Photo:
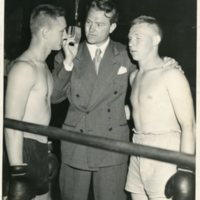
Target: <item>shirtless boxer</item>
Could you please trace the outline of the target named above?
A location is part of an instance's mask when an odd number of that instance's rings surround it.
[[[162,38],[162,32],[157,22],[154,18],[146,16],[141,16],[133,20],[131,28],[129,32],[129,50],[134,60],[138,61],[139,69],[131,74],[130,81],[132,86],[131,101],[133,109],[133,118],[135,127],[133,139],[134,143],[172,150],[190,154],[195,154],[195,124],[192,98],[189,85],[184,75],[180,70],[173,68],[163,68],[163,59],[159,56],[158,51],[159,44]],[[173,164],[147,159],[137,156],[131,156],[126,186],[126,190],[130,192],[133,200],[162,200],[167,199],[165,195],[170,199],[173,195],[173,200],[194,200],[194,174],[189,171],[180,169],[181,166],[177,166]],[[190,188],[184,187],[185,191],[180,191],[183,178],[190,186]],[[177,167],[179,168],[177,172]],[[168,183],[166,187],[167,180]]]
[[[29,122],[44,125],[48,125],[51,117],[51,107],[50,98],[53,88],[53,80],[45,60],[52,50],[60,50],[66,37],[66,30],[65,11],[61,8],[46,4],[37,6],[32,12],[30,22],[30,28],[32,36],[30,45],[26,51],[13,62],[14,63],[8,77],[8,81],[6,97],[5,117],[17,120]],[[19,131],[12,129],[5,129],[5,135],[6,143],[9,160],[11,168],[11,181],[8,196],[8,200],[28,200],[33,198],[39,200],[50,199],[48,184],[48,138],[45,136],[36,135],[31,133]]]

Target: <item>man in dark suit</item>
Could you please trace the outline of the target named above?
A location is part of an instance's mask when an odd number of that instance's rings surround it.
[[[62,101],[68,96],[70,106],[65,121],[63,125],[63,129],[70,129],[80,134],[87,134],[126,141],[129,141],[129,130],[126,119],[124,106],[129,74],[137,67],[131,63],[125,46],[110,39],[109,35],[115,30],[118,16],[115,6],[111,1],[104,0],[102,1],[93,1],[89,9],[85,25],[85,30],[86,40],[79,45],[77,55],[77,43],[73,46],[69,45],[70,39],[66,41],[63,46],[65,57],[60,51],[55,58],[55,68],[53,73],[55,86],[52,98],[52,103],[57,103]],[[60,176],[60,183],[61,195],[64,200],[87,200],[91,179],[93,184],[94,194],[96,200],[126,200],[126,195],[124,191],[127,169],[127,164],[128,156],[121,154],[85,146],[64,141],[61,141],[61,148],[62,160]]]

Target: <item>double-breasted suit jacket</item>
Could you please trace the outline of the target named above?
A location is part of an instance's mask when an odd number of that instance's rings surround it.
[[[96,75],[94,64],[92,60],[87,46],[85,42],[81,43],[76,57],[74,60],[74,66],[72,72],[67,72],[63,66],[63,55],[60,51],[55,58],[55,68],[53,73],[54,81],[54,91],[52,97],[52,103],[59,102],[68,97],[70,104],[68,112],[65,121],[63,125],[63,129],[75,131],[80,134],[87,134],[125,141],[129,141],[129,130],[126,119],[124,107],[127,88],[129,73],[137,68],[131,63],[125,46],[119,43],[110,40],[109,44],[100,63],[98,75]],[[100,167],[117,165],[127,161],[128,156],[122,154],[94,148],[63,141],[61,141],[61,146],[62,162],[74,167],[81,169],[91,170],[95,170]]]

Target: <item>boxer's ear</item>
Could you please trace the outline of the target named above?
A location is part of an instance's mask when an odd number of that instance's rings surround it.
[[[41,30],[41,34],[44,39],[46,39],[48,35],[49,30],[45,25]]]
[[[153,35],[153,45],[157,46],[157,44],[158,46],[161,41],[161,37],[159,35],[155,35],[154,37]]]

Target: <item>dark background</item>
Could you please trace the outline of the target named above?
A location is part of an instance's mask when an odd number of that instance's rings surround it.
[[[163,41],[160,46],[160,56],[167,56],[175,58],[182,67],[190,84],[194,102],[195,104],[196,94],[196,27],[196,0],[115,0],[119,11],[119,20],[118,27],[111,36],[114,40],[127,44],[128,40],[127,38],[130,21],[134,18],[140,15],[149,15],[157,18],[161,25],[164,33]],[[13,60],[23,52],[28,47],[30,39],[29,20],[30,13],[35,6],[39,4],[46,3],[62,6],[66,9],[67,15],[66,17],[68,25],[75,23],[74,17],[75,7],[75,0],[5,0],[5,31],[4,35],[5,41],[5,52],[4,57],[9,60]],[[50,125],[61,127],[63,121],[67,110],[68,104],[67,100],[57,105],[52,105],[52,119]],[[92,0],[79,0],[79,10],[78,8],[79,20],[83,27],[86,11],[86,7]],[[53,69],[53,60],[56,52],[52,52],[47,60],[50,69]],[[54,151],[59,157],[60,155],[59,141],[53,141],[54,147]],[[58,187],[53,187],[56,195]],[[59,200],[59,195],[54,197],[54,199]],[[92,199],[92,194],[90,194],[90,198]]]
[[[156,17],[162,26],[164,33],[164,37],[160,47],[160,56],[169,56],[175,58],[181,65],[190,83],[194,99],[195,101],[196,85],[196,0],[115,0],[120,14],[118,26],[112,35],[113,39],[121,42],[127,45],[127,38],[130,21],[137,16],[144,14]],[[62,6],[67,10],[67,24],[74,24],[75,0],[5,0],[5,50],[7,59],[11,60],[17,57],[28,45],[30,40],[29,23],[29,18],[31,10],[37,5],[43,3],[49,3]],[[78,11],[79,17],[79,21],[84,24],[86,9],[87,4],[92,0],[79,0],[79,7]],[[52,62],[55,52],[53,52],[48,59],[50,69],[52,69]]]
[[[128,40],[127,38],[129,27],[131,20],[140,15],[149,15],[157,18],[161,25],[164,33],[163,41],[160,46],[160,56],[167,56],[175,58],[182,67],[190,84],[194,102],[196,105],[196,30],[196,8],[197,0],[114,0],[119,10],[119,22],[117,28],[110,37],[115,40],[127,44]],[[46,3],[62,6],[66,9],[66,16],[68,25],[75,23],[75,1],[79,2],[78,13],[78,19],[83,27],[85,18],[87,5],[92,1],[90,0],[16,0],[5,0],[5,58],[9,60],[13,60],[23,52],[28,47],[30,39],[29,22],[30,14],[33,8],[39,4]],[[47,60],[50,69],[53,69],[53,60],[56,52],[52,52]],[[60,118],[62,118],[62,111],[55,119],[57,124],[61,123]]]

